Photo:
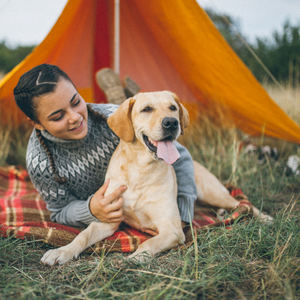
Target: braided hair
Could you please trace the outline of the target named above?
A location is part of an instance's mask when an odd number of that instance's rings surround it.
[[[48,64],[43,64],[35,67],[21,76],[17,85],[14,89],[14,94],[15,100],[18,106],[28,118],[37,123],[39,123],[37,115],[37,101],[33,101],[40,96],[54,92],[57,86],[57,83],[62,79],[68,80],[70,82],[74,85],[68,75],[57,66]],[[59,175],[56,169],[53,156],[49,148],[47,141],[43,136],[40,130],[36,128],[36,134],[40,143],[45,150],[49,158],[53,174],[56,182],[60,184],[64,184],[68,181],[66,178]],[[98,112],[93,110],[91,106],[87,105],[89,115],[97,122],[102,123],[106,122],[106,117]]]
[[[54,92],[57,86],[57,83],[62,79],[66,79],[74,85],[68,75],[58,67],[54,65],[44,64],[35,67],[21,76],[17,85],[13,90],[14,94],[15,100],[18,106],[25,114],[28,117],[35,122],[39,122],[36,111],[36,101],[34,101],[34,98],[38,98],[40,96]]]
[[[53,156],[51,151],[49,150],[46,139],[45,139],[41,133],[41,131],[37,129],[34,130],[36,130],[36,134],[40,143],[45,150],[49,158],[51,166],[52,171],[54,175],[55,181],[60,184],[65,184],[67,181],[68,180],[64,177],[59,176],[56,169]]]

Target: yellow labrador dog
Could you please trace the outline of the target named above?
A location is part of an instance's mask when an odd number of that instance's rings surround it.
[[[142,261],[145,257],[137,254],[144,252],[154,255],[169,249],[185,241],[185,236],[183,232],[177,202],[177,187],[175,174],[172,164],[179,158],[179,154],[173,142],[183,133],[189,122],[188,113],[179,101],[175,94],[164,91],[152,93],[141,93],[130,99],[126,100],[108,120],[109,127],[120,137],[120,142],[111,159],[106,176],[111,182],[105,194],[109,194],[122,185],[126,185],[127,189],[123,194],[124,201],[123,210],[123,221],[134,228],[145,232],[156,233],[156,235],[144,242],[129,258],[134,257]],[[103,239],[112,235],[119,227],[120,223],[111,223],[93,222],[68,245],[46,252],[41,261],[46,265],[62,264],[77,256],[88,247]],[[230,196],[226,188],[219,182],[217,178],[197,162],[194,163],[198,199],[209,205],[226,209],[234,208],[240,203]],[[255,209],[254,213],[257,217],[260,211]],[[260,215],[263,219],[268,216]]]

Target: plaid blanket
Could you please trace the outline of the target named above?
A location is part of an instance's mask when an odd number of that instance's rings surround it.
[[[46,210],[46,205],[32,184],[26,171],[18,166],[0,167],[0,236],[8,237],[11,236],[22,239],[27,238],[42,241],[55,247],[63,246],[71,242],[84,228],[76,228],[63,225],[50,221],[50,212]],[[152,236],[143,233],[124,224],[122,224],[119,231],[115,232],[113,236],[109,237],[86,250],[88,252],[100,252],[104,249],[111,251],[132,252],[136,250],[139,245]],[[252,213],[252,206],[242,191],[230,185],[228,189],[233,197],[240,200],[240,204],[226,221],[220,221],[214,213],[195,212],[194,218],[192,223],[194,231],[205,228],[228,225],[238,218],[243,215]],[[186,239],[185,247],[192,244],[192,233],[190,226],[185,229]]]

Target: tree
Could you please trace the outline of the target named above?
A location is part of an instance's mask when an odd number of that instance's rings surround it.
[[[19,46],[15,48],[10,48],[6,45],[5,41],[1,41],[3,42],[0,42],[0,72],[6,73],[10,71],[19,63],[31,52],[34,47],[35,46]]]
[[[247,39],[240,34],[240,38],[233,29],[234,26],[240,33],[239,25],[233,18],[227,15],[219,15],[211,10],[206,10],[213,22],[232,48],[248,67],[260,82],[263,82],[269,78],[266,72],[254,56],[250,52],[242,41],[241,38],[251,47],[259,58],[277,80],[283,83],[288,83],[291,85],[295,86],[299,85],[300,79],[300,26],[292,26],[288,20],[284,23],[282,32],[275,31],[272,38],[267,38],[263,39],[257,38],[255,43],[251,45],[247,40]]]
[[[281,35],[278,31],[274,33],[274,44],[271,49],[270,53],[272,57],[272,63],[270,67],[279,80],[284,81],[288,81],[290,84],[295,86],[300,80],[299,74],[300,54],[300,26],[292,26],[288,20],[284,25],[283,32]]]

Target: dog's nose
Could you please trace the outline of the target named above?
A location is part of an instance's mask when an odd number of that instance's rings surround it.
[[[177,119],[172,117],[167,117],[162,120],[162,126],[166,129],[171,130],[171,131],[176,129],[178,128],[178,124],[179,124]]]

